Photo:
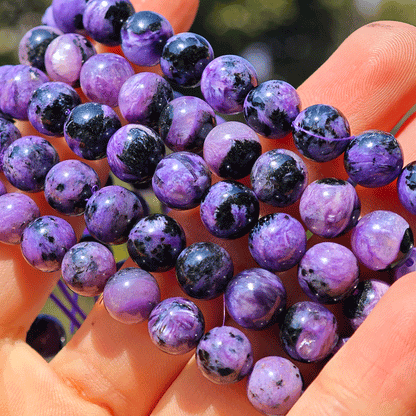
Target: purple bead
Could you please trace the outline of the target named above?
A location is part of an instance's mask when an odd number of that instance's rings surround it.
[[[234,114],[242,112],[244,101],[247,95],[252,89],[258,85],[257,75],[253,66],[245,59],[235,55],[224,55],[215,59],[207,65],[202,75],[201,82],[201,90],[204,97],[214,110],[224,114]]]
[[[345,345],[346,343],[350,338],[351,337],[346,337],[342,338],[339,338],[339,339],[336,345],[332,351],[331,354],[332,355],[336,354],[341,348],[341,347]]]
[[[6,151],[9,146],[17,139],[21,138],[21,134],[17,127],[12,122],[0,117],[0,170],[4,169],[3,168],[3,158]]]
[[[295,153],[285,149],[273,149],[261,155],[254,163],[250,176],[252,188],[254,192],[259,200],[273,206],[280,207],[285,207],[293,204],[299,199],[308,183],[308,173],[306,165],[300,157]]]
[[[233,278],[228,285],[225,292],[225,302],[228,313],[236,323],[245,328],[260,330],[274,324],[286,305],[286,291],[280,278],[274,274],[264,269],[258,268],[253,268],[242,271]]]
[[[334,159],[343,153],[350,141],[350,129],[348,121],[342,113],[337,109],[331,106],[322,104],[318,104],[308,107],[300,112],[293,122],[292,132],[295,145],[301,154],[308,158],[318,162],[326,162]]]
[[[289,411],[299,398],[303,391],[303,382],[298,368],[290,361],[282,357],[276,356],[269,356],[261,359],[256,362],[252,372],[249,377],[247,387],[247,396],[252,405],[259,411],[269,415],[284,415]]]
[[[201,202],[200,209],[201,220],[210,233],[216,237],[228,239],[234,239],[242,236],[246,234],[253,228],[257,221],[259,214],[259,203],[253,191],[240,183],[231,181],[221,181],[210,187]]]
[[[27,262],[37,269],[46,272],[58,271],[61,267],[61,263],[65,254],[72,246],[76,244],[76,235],[71,225],[66,221],[58,217],[52,216],[43,216],[34,220],[24,229],[22,237],[21,248],[22,253]]]
[[[171,87],[167,81],[158,74],[147,72],[143,72],[132,76],[124,83],[120,90],[118,101],[121,113],[126,120],[130,123],[135,123],[142,124],[157,130],[157,126],[160,115],[162,111],[168,102],[173,99],[173,92]]]
[[[129,124],[120,128],[111,138],[108,143],[107,150],[108,165],[115,176],[125,182],[139,184],[148,182],[152,177],[159,162],[165,154],[165,148],[163,143],[159,136],[150,128],[137,124]]]
[[[126,324],[133,324],[142,322],[146,320],[155,306],[160,302],[161,295],[158,283],[150,273],[135,267],[132,267],[117,271],[107,282],[104,288],[103,297],[104,304],[109,314],[115,319]]]
[[[281,327],[280,335],[283,347],[289,356],[296,360],[303,362],[314,362],[322,360],[328,356],[338,342],[337,323],[335,316],[324,306],[313,302],[306,301],[302,301],[291,306],[287,311]]]
[[[170,354],[184,354],[190,351],[196,347],[204,332],[205,326],[204,318],[200,309],[191,301],[187,299],[179,297],[172,297],[164,300],[155,307],[150,314],[148,324],[149,335],[152,341],[163,351]]]
[[[271,271],[284,271],[289,269],[299,263],[306,250],[306,233],[303,227],[299,221],[287,214],[283,213],[275,213],[261,217],[250,233],[248,242],[250,253],[259,266]]]
[[[58,28],[65,33],[82,32],[84,31],[83,20],[83,15],[86,5],[87,1],[83,0],[53,0],[52,3],[53,18]]]
[[[143,269],[147,271],[158,272],[163,272],[173,268],[179,255],[186,245],[186,237],[181,225],[172,218],[166,215],[160,214],[153,214],[143,218],[137,222],[131,231],[128,237],[127,248],[132,260]]]
[[[261,155],[262,147],[259,139],[254,130],[242,123],[234,121],[230,121],[221,124],[213,128],[206,137],[203,147],[203,152],[204,158],[211,170],[220,177],[228,179],[241,179],[249,174],[257,158]]]
[[[399,199],[404,208],[408,210],[412,214],[416,214],[416,160],[406,165],[399,176],[397,182],[397,190]]]
[[[3,161],[3,171],[6,177],[12,185],[21,190],[28,192],[38,192],[44,189],[44,183],[47,173],[53,166],[59,162],[59,158],[58,154],[52,145],[46,140],[37,136],[25,136],[16,140],[9,146],[4,154]]]
[[[285,137],[291,130],[292,123],[300,111],[300,98],[294,87],[286,82],[278,80],[270,80],[259,85],[250,91],[246,97],[244,103],[244,116],[247,124],[257,132],[263,136],[272,139],[279,139]]]
[[[197,34],[189,32],[184,32],[170,37],[163,49],[160,61],[161,68],[166,78],[173,83],[183,87],[195,87],[199,85],[201,81],[201,76],[206,66],[212,61],[214,54],[212,47],[205,38]]]
[[[79,79],[82,66],[88,59],[96,54],[96,50],[88,39],[81,35],[72,33],[68,33],[60,36],[53,40],[49,45],[45,54],[45,67],[50,78],[54,81],[60,81],[75,87],[79,87]]]
[[[349,320],[353,330],[356,330],[363,322],[374,308],[383,295],[386,293],[390,286],[390,285],[382,281],[375,279],[370,279],[365,281],[360,282],[354,292],[345,301],[343,305],[344,313]]]
[[[410,254],[405,261],[401,265],[394,267],[393,271],[394,275],[393,273],[394,280],[397,280],[401,277],[409,273],[416,271],[416,248],[414,247],[410,250]]]
[[[101,244],[96,242],[82,242],[73,246],[64,256],[61,267],[62,271],[62,278],[71,290],[80,295],[85,296],[97,296],[103,292],[106,282],[116,271],[116,263],[113,254],[108,248]]]
[[[339,244],[330,242],[323,242],[315,245],[306,251],[299,264],[298,273],[298,278],[300,286],[310,299],[322,303],[335,303],[341,301],[353,291],[358,284],[359,272],[358,261],[352,252],[347,248]]]
[[[1,180],[0,183],[0,196],[1,196],[7,193],[7,190],[3,182]]]
[[[114,107],[118,106],[118,97],[121,87],[127,79],[134,75],[134,71],[132,67],[126,59],[116,54],[110,53],[101,53],[91,57],[82,67],[80,74],[80,83],[82,90],[86,96],[92,101]]]
[[[140,11],[130,16],[121,29],[121,40],[123,53],[127,59],[135,64],[143,66],[153,66],[158,64],[164,47],[167,41],[173,34],[173,29],[169,21],[160,14],[150,11]]]
[[[18,193],[8,193],[0,196],[0,210],[1,214],[0,223],[0,241],[9,244],[19,244],[24,230],[29,223],[40,216],[40,211],[36,203],[31,198],[24,194]]]
[[[199,205],[205,192],[211,185],[211,173],[206,163],[203,158],[193,153],[187,152],[177,152],[169,155],[162,159],[157,166],[152,179],[152,186],[156,197],[164,204],[173,209],[186,210],[193,208]]]
[[[404,262],[413,247],[413,235],[410,227],[406,220],[397,214],[390,211],[379,210],[371,212],[360,219],[352,232],[351,239],[351,244],[352,250],[357,257],[364,265],[372,270],[384,270],[395,266]]]
[[[212,108],[206,102],[199,98],[188,96],[181,96],[171,101],[166,105],[161,114],[158,122],[159,132],[162,139],[168,148],[174,151],[188,151],[196,153],[200,153],[203,148],[204,141],[207,135],[216,125],[216,116]]]
[[[100,43],[110,46],[115,46],[121,44],[121,39],[120,32],[123,25],[126,21],[134,12],[134,8],[129,0],[89,0],[86,5],[83,15],[83,25],[90,37]]]
[[[46,82],[36,89],[29,102],[28,111],[28,116],[29,120],[35,129],[41,133],[50,136],[63,136],[64,124],[68,116],[72,109],[82,102],[77,92],[70,86],[62,82]]]
[[[41,23],[44,25],[52,27],[57,28],[57,26],[55,20],[53,16],[53,12],[52,5],[50,5],[45,11],[41,19]]]
[[[207,242],[197,242],[184,249],[179,256],[176,262],[176,275],[179,285],[185,293],[194,298],[209,300],[217,297],[224,293],[226,287],[233,275],[234,268],[232,260],[228,252],[223,248],[215,243]]]
[[[94,169],[82,162],[77,160],[67,160],[59,163],[52,167],[48,173],[45,180],[45,197],[50,206],[59,212],[68,215],[79,215],[84,212],[88,199],[101,187],[100,180]]]
[[[253,356],[252,347],[250,342],[243,332],[236,328],[228,326],[214,327],[202,337],[196,349],[196,362],[203,375],[211,381],[218,384],[227,384],[234,383],[239,381],[249,374],[253,366]]]
[[[344,166],[351,180],[362,186],[371,188],[384,186],[390,183],[397,178],[401,171],[403,166],[403,155],[400,145],[393,135],[382,131],[374,130],[369,130],[352,139],[344,153]]]
[[[332,178],[323,178],[315,181],[308,185],[301,196],[299,210],[302,220],[310,231],[317,235],[327,238],[334,238],[348,231],[357,224],[361,209],[361,204],[355,189],[349,182],[343,180]]]

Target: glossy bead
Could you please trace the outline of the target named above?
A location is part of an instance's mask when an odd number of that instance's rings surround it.
[[[416,160],[406,165],[400,174],[397,181],[397,190],[399,199],[403,207],[412,214],[416,214]]]
[[[201,311],[193,302],[187,299],[179,297],[172,297],[164,300],[157,305],[150,314],[148,324],[148,329],[151,340],[164,352],[175,355],[180,354],[184,354],[195,348],[203,335],[205,327],[205,321]]]
[[[337,109],[331,106],[322,104],[318,104],[308,107],[300,112],[293,122],[292,132],[295,145],[301,154],[308,158],[318,162],[326,162],[336,158],[343,153],[350,141],[350,129],[348,121],[342,113]]]
[[[83,15],[87,2],[84,0],[53,0],[52,3],[53,18],[58,28],[65,33],[84,32],[83,21]]]
[[[373,188],[387,185],[397,178],[400,173],[403,166],[403,155],[400,145],[393,135],[382,131],[374,130],[369,130],[355,137],[349,144],[344,154],[344,166],[351,180],[362,186]]]
[[[34,220],[24,229],[22,237],[21,248],[22,253],[27,262],[37,269],[46,272],[52,272],[60,269],[62,260],[66,252],[77,242],[75,233],[71,225],[66,221],[61,218],[53,216],[43,216]]]
[[[127,247],[129,254],[139,267],[147,271],[163,272],[173,268],[179,255],[186,245],[186,239],[185,234],[180,224],[170,217],[162,214],[153,214],[143,218],[137,222],[131,231],[128,237]]]
[[[410,254],[405,261],[401,264],[393,268],[393,276],[394,280],[398,280],[401,277],[409,273],[416,271],[416,248],[414,247],[410,250]]]
[[[332,178],[323,178],[315,181],[308,185],[304,191],[300,199],[299,210],[302,220],[310,231],[317,235],[327,238],[334,238],[348,231],[357,224],[361,209],[361,204],[355,189],[349,182],[343,180]]]
[[[242,327],[251,329],[260,330],[274,324],[279,316],[285,308],[286,304],[286,291],[280,278],[274,274],[264,269],[258,268],[251,268],[243,271],[236,275],[229,283],[225,292],[225,304],[228,312],[234,321]]]
[[[248,233],[255,225],[259,215],[259,203],[253,191],[238,182],[228,181],[221,181],[211,186],[201,201],[200,210],[200,214],[202,222],[211,234],[219,238],[234,239],[242,236]]]
[[[395,266],[405,261],[410,252],[413,247],[413,235],[410,227],[406,220],[397,214],[390,211],[379,210],[371,212],[360,219],[352,232],[351,239],[351,244],[352,250],[357,257],[364,265],[372,270],[384,270]]]
[[[280,207],[285,207],[293,204],[299,199],[308,183],[308,173],[306,165],[300,157],[295,153],[285,149],[273,149],[261,155],[254,163],[250,176],[252,188],[254,192],[259,200],[273,206]]]
[[[196,362],[203,375],[211,381],[218,384],[227,384],[234,383],[239,381],[249,374],[253,366],[253,354],[251,344],[247,337],[239,329],[228,326],[214,327],[202,337],[196,349]]]
[[[261,267],[271,271],[284,271],[289,269],[299,263],[306,250],[306,233],[303,227],[299,221],[287,214],[283,213],[274,213],[262,217],[250,232],[248,244],[251,255],[258,264]]]
[[[19,130],[14,123],[5,119],[0,116],[0,172],[3,168],[3,158],[6,151],[9,146],[17,139],[21,138],[21,134]]]
[[[47,7],[41,19],[41,23],[44,25],[52,27],[57,28],[57,26],[53,16],[53,12],[52,5],[51,5]]]

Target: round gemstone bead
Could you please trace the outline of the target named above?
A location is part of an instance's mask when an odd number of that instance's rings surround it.
[[[91,57],[82,67],[80,74],[80,83],[82,90],[86,96],[92,101],[114,107],[118,106],[118,97],[121,87],[127,79],[134,75],[134,70],[128,61],[123,57],[113,53],[101,53]]]
[[[205,321],[201,311],[193,302],[187,299],[179,297],[172,297],[164,300],[155,307],[150,314],[148,324],[148,329],[151,340],[163,351],[170,354],[184,354],[195,348],[203,335],[205,327]]]
[[[44,183],[47,173],[55,164],[59,162],[59,158],[58,154],[52,145],[46,140],[37,136],[25,136],[14,141],[7,149],[3,158],[3,171],[6,177],[12,185],[21,190],[28,192],[38,192],[44,189]]]
[[[3,168],[3,158],[6,151],[9,146],[17,139],[21,138],[21,134],[17,127],[15,126],[13,122],[7,120],[1,117],[0,118],[0,172]]]
[[[228,326],[214,327],[202,337],[196,349],[196,362],[203,375],[211,381],[218,384],[227,384],[234,383],[239,381],[249,374],[253,366],[253,356],[252,347],[250,342],[243,332],[236,328]]]
[[[48,6],[50,7],[47,7],[41,19],[41,22],[43,25],[52,27],[57,28],[57,26],[53,16],[53,12],[52,5]]]
[[[289,411],[299,398],[303,391],[303,382],[298,368],[291,362],[283,357],[275,356],[269,356],[261,359],[256,362],[252,372],[249,377],[247,387],[247,395],[249,400],[254,407],[261,412],[270,415],[284,415]]]
[[[199,85],[201,81],[201,76],[206,66],[212,61],[214,54],[212,47],[205,38],[197,34],[189,32],[184,32],[170,37],[164,46],[160,60],[161,68],[165,77],[173,83],[183,87],[195,87]]]
[[[64,125],[64,134],[66,142],[72,151],[79,156],[87,160],[98,160],[106,157],[107,145],[111,137],[121,126],[120,120],[115,112],[111,107],[101,104],[91,103],[80,104],[72,110]]]
[[[286,82],[278,80],[271,80],[260,84],[249,92],[245,99],[243,109],[246,123],[258,133],[270,139],[281,139],[291,132],[292,123],[298,115],[300,111],[300,98],[294,87]]]
[[[123,53],[127,59],[135,64],[143,66],[153,66],[158,64],[164,47],[167,41],[173,34],[173,29],[169,21],[160,14],[150,11],[140,11],[130,16],[123,25],[121,29],[121,40]]]
[[[0,241],[9,244],[19,244],[24,230],[29,223],[40,216],[40,211],[36,203],[31,198],[24,194],[20,193],[8,193],[0,196],[0,210],[1,214],[0,223]]]
[[[85,222],[88,229],[92,236],[102,243],[118,245],[126,242],[128,238],[129,233],[138,220],[143,217],[143,208],[137,196],[132,192],[121,186],[114,185],[103,187],[91,196],[87,203],[84,214]]]
[[[193,153],[187,152],[177,152],[169,155],[162,159],[157,166],[152,179],[152,186],[156,197],[163,203],[169,207],[174,209],[185,210],[193,208],[199,205],[205,192],[211,185],[211,173],[206,163],[203,158]]]
[[[308,158],[318,162],[326,162],[334,159],[343,153],[348,145],[350,140],[350,129],[348,121],[342,113],[337,109],[331,106],[322,104],[317,104],[309,107],[300,112],[293,122],[292,129],[294,143],[301,154]]]
[[[399,199],[404,208],[405,208],[412,214],[416,214],[416,161],[414,161],[405,166],[398,178],[397,183],[397,190]]]
[[[204,70],[201,80],[201,91],[205,99],[212,108],[217,111],[224,114],[234,114],[242,112],[244,101],[247,95],[252,89],[258,85],[257,75],[253,66],[245,59],[235,55],[223,55],[210,62]]]
[[[398,280],[401,277],[409,273],[416,271],[416,249],[414,246],[410,252],[410,254],[404,262],[400,265],[396,266],[393,270],[394,274],[393,273],[394,280]]]
[[[21,250],[24,257],[33,267],[44,272],[53,272],[61,269],[61,263],[65,254],[70,248],[76,244],[76,235],[71,225],[66,221],[61,218],[53,216],[42,216],[31,222],[23,231],[21,246]]]
[[[293,152],[285,149],[273,149],[261,155],[254,163],[250,176],[252,188],[254,192],[259,200],[273,206],[280,207],[285,207],[293,204],[299,199],[308,183],[308,172],[305,164],[301,158]]]
[[[65,33],[84,32],[83,21],[83,15],[87,2],[84,0],[52,0],[52,6],[53,18],[58,28]]]
[[[249,174],[256,160],[261,154],[262,148],[258,137],[254,130],[242,123],[234,121],[230,121],[221,124],[213,128],[206,137],[203,147],[203,152],[204,158],[211,170],[219,176],[228,179],[241,179]]]
[[[279,316],[285,308],[286,304],[286,291],[280,278],[274,274],[264,269],[258,268],[251,268],[243,271],[236,275],[229,283],[225,292],[225,304],[228,312],[234,321],[242,327],[251,329],[260,330],[274,324]]]
[[[300,199],[299,210],[302,220],[310,231],[317,235],[327,238],[334,238],[348,231],[357,224],[361,209],[361,204],[355,189],[349,182],[343,180],[332,178],[323,178],[315,181],[308,185],[304,191]]]
[[[64,124],[71,110],[78,105],[81,104],[81,100],[77,92],[70,86],[62,82],[46,82],[36,89],[29,102],[28,109],[28,119],[38,132],[50,136],[63,136]]]
[[[369,130],[352,139],[344,153],[344,166],[351,180],[362,186],[372,188],[387,185],[397,178],[401,171],[403,166],[403,155],[400,145],[392,134],[376,130]]]
[[[413,247],[413,235],[410,227],[406,220],[397,214],[390,211],[379,210],[371,212],[360,219],[352,232],[351,239],[351,244],[352,250],[359,260],[367,267],[372,270],[384,270],[404,262]]]
[[[300,286],[310,299],[322,303],[333,303],[341,301],[353,291],[358,284],[359,272],[358,262],[351,250],[339,244],[331,242],[323,242],[315,245],[306,251],[299,264],[298,273],[298,278]]]
[[[283,347],[289,356],[296,360],[303,362],[316,362],[324,359],[331,353],[338,341],[337,326],[337,322],[335,317],[328,309],[321,305],[313,302],[306,301],[302,301],[291,306],[287,311],[281,327],[280,335]]]
[[[163,272],[173,268],[179,255],[186,245],[186,238],[183,230],[179,223],[169,216],[162,214],[152,214],[141,219],[132,229],[128,237],[127,247],[129,254],[139,267],[147,271],[158,272]]]
[[[299,263],[306,250],[306,233],[303,227],[299,221],[287,214],[283,213],[274,213],[262,217],[250,232],[248,244],[251,255],[258,264],[261,267],[271,271],[284,271],[289,269]]]
[[[210,187],[201,202],[200,209],[201,220],[210,233],[216,237],[228,239],[234,239],[242,236],[248,233],[255,225],[259,215],[259,203],[253,191],[240,183],[231,181],[221,181]]]
[[[228,252],[223,248],[215,243],[207,242],[197,242],[184,249],[179,256],[176,262],[176,275],[179,285],[185,293],[194,298],[209,300],[217,297],[224,293],[226,287],[233,275],[234,268],[232,260]]]
[[[98,176],[94,169],[82,162],[77,160],[67,160],[59,163],[52,167],[48,173],[45,180],[45,197],[50,206],[59,212],[68,215],[81,215],[84,211],[88,200],[100,187],[100,181]]]

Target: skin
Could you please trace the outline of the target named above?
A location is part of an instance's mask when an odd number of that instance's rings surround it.
[[[94,415],[209,416],[255,414],[246,396],[245,381],[227,386],[212,384],[199,373],[192,352],[174,358],[157,350],[150,341],[146,325],[127,326],[113,320],[100,301],[67,346],[48,364],[24,342],[26,332],[56,284],[60,273],[43,274],[24,263],[18,246],[8,246],[0,252],[0,365],[0,415]],[[416,283],[416,272],[396,281],[351,338],[325,366],[300,364],[299,368],[309,386],[287,416],[345,415],[368,416],[410,416],[416,413],[416,306],[413,289]],[[372,128],[390,131],[414,104],[416,93],[416,28],[400,22],[379,22],[360,28],[347,39],[326,63],[311,76],[298,90],[304,107],[317,103],[326,103],[341,109],[349,121],[353,135]],[[176,32],[189,29],[198,5],[197,0],[171,2],[143,0],[135,0],[135,10],[151,9],[164,14],[172,23]],[[411,222],[410,215],[401,208],[395,193],[395,184],[379,189],[358,189],[363,202],[362,215],[374,209],[393,209]],[[247,333],[253,345],[255,360],[267,355],[280,355],[275,327],[264,331]],[[188,244],[208,238],[216,243],[201,224],[196,210],[175,213],[175,217],[186,229]],[[416,132],[416,117],[412,115],[396,136],[404,149],[405,165],[416,158],[414,139]],[[221,243],[234,259],[236,273],[255,264],[248,259],[245,237],[239,240]],[[319,165],[307,161],[312,181],[323,177],[338,176],[342,171],[342,159]],[[222,322],[221,300],[201,304],[208,329]],[[168,296],[183,296],[171,273],[165,273],[163,279],[156,275],[161,287],[162,299]],[[288,305],[302,299],[296,286],[287,284]],[[74,157],[62,140],[54,139],[62,160]],[[108,172],[104,161],[88,162],[99,171],[103,183]],[[52,213],[41,195],[35,195],[43,215]],[[69,218],[79,236],[82,228],[79,218]],[[295,281],[296,270],[291,269],[284,278],[286,282]],[[278,145],[294,150],[291,141],[286,138]],[[276,143],[263,140],[263,152],[268,150]],[[30,134],[26,128],[21,135]],[[129,260],[124,267],[133,266]]]

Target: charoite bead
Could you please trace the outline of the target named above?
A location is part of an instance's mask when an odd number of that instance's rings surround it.
[[[21,134],[19,130],[14,123],[5,119],[0,117],[0,172],[3,168],[3,158],[6,151],[9,146],[16,140],[21,138]]]
[[[413,161],[405,166],[398,178],[397,183],[397,190],[399,199],[404,208],[412,214],[416,214],[416,161]]]
[[[65,33],[84,32],[83,19],[83,15],[87,2],[84,0],[53,0],[52,3],[53,18],[58,28]]]
[[[54,19],[53,14],[52,5],[48,6],[50,7],[47,7],[41,19],[41,23],[44,25],[56,28],[58,28]]]
[[[393,276],[394,280],[398,280],[401,277],[409,273],[416,271],[416,248],[414,247],[410,250],[410,254],[404,262],[393,269]]]
[[[0,183],[0,196],[1,196],[7,193],[7,190],[3,182],[1,180]]]

